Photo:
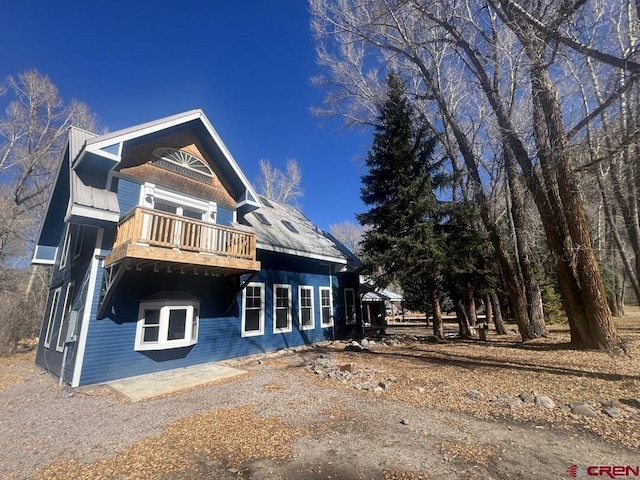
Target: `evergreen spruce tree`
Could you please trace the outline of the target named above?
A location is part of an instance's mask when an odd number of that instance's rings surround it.
[[[365,213],[357,215],[357,219],[366,229],[362,244],[363,259],[365,270],[377,286],[384,287],[394,279],[406,288],[418,283],[428,285],[424,295],[430,298],[434,320],[434,335],[442,340],[443,333],[436,276],[438,264],[443,256],[443,249],[433,230],[439,219],[439,207],[435,194],[431,174],[437,167],[432,158],[434,139],[427,136],[425,129],[416,126],[413,109],[406,96],[405,86],[396,74],[390,73],[387,79],[386,99],[379,114],[372,145],[366,160],[369,173],[362,177],[361,199],[370,209]]]

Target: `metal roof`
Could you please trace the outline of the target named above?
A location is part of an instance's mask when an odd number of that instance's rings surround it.
[[[106,190],[85,185],[75,171],[71,171],[71,214],[77,214],[81,216],[94,216],[98,213],[102,219],[118,222],[120,210],[116,193]]]
[[[359,259],[349,251],[336,239],[316,226],[296,208],[270,200],[266,201],[262,200],[264,206],[254,211],[247,213],[244,217],[245,222],[250,225],[251,229],[257,236],[257,248],[265,250],[291,254],[343,264],[358,268],[360,264]],[[265,224],[259,216],[264,216],[271,224]],[[298,233],[293,231],[285,223],[290,223]]]

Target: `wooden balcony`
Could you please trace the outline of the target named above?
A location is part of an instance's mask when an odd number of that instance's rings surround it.
[[[104,267],[110,267],[126,259],[127,268],[162,270],[170,272],[225,275],[260,271],[260,262],[256,261],[256,236],[251,233],[142,207],[135,207],[118,224],[116,237],[111,253],[105,257]]]

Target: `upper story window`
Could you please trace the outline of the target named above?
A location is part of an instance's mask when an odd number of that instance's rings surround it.
[[[156,158],[151,162],[155,165],[162,168],[191,178],[204,183],[210,184],[214,176],[213,172],[208,164],[193,155],[181,150],[173,148],[163,147],[153,150],[152,155]]]

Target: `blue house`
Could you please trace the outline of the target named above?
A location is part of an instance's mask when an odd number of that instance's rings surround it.
[[[362,326],[358,292],[358,259],[292,207],[267,200],[257,194],[201,110],[195,110],[101,136],[71,127],[36,245],[32,263],[52,266],[51,281],[35,363],[73,387],[182,367],[357,335]]]

